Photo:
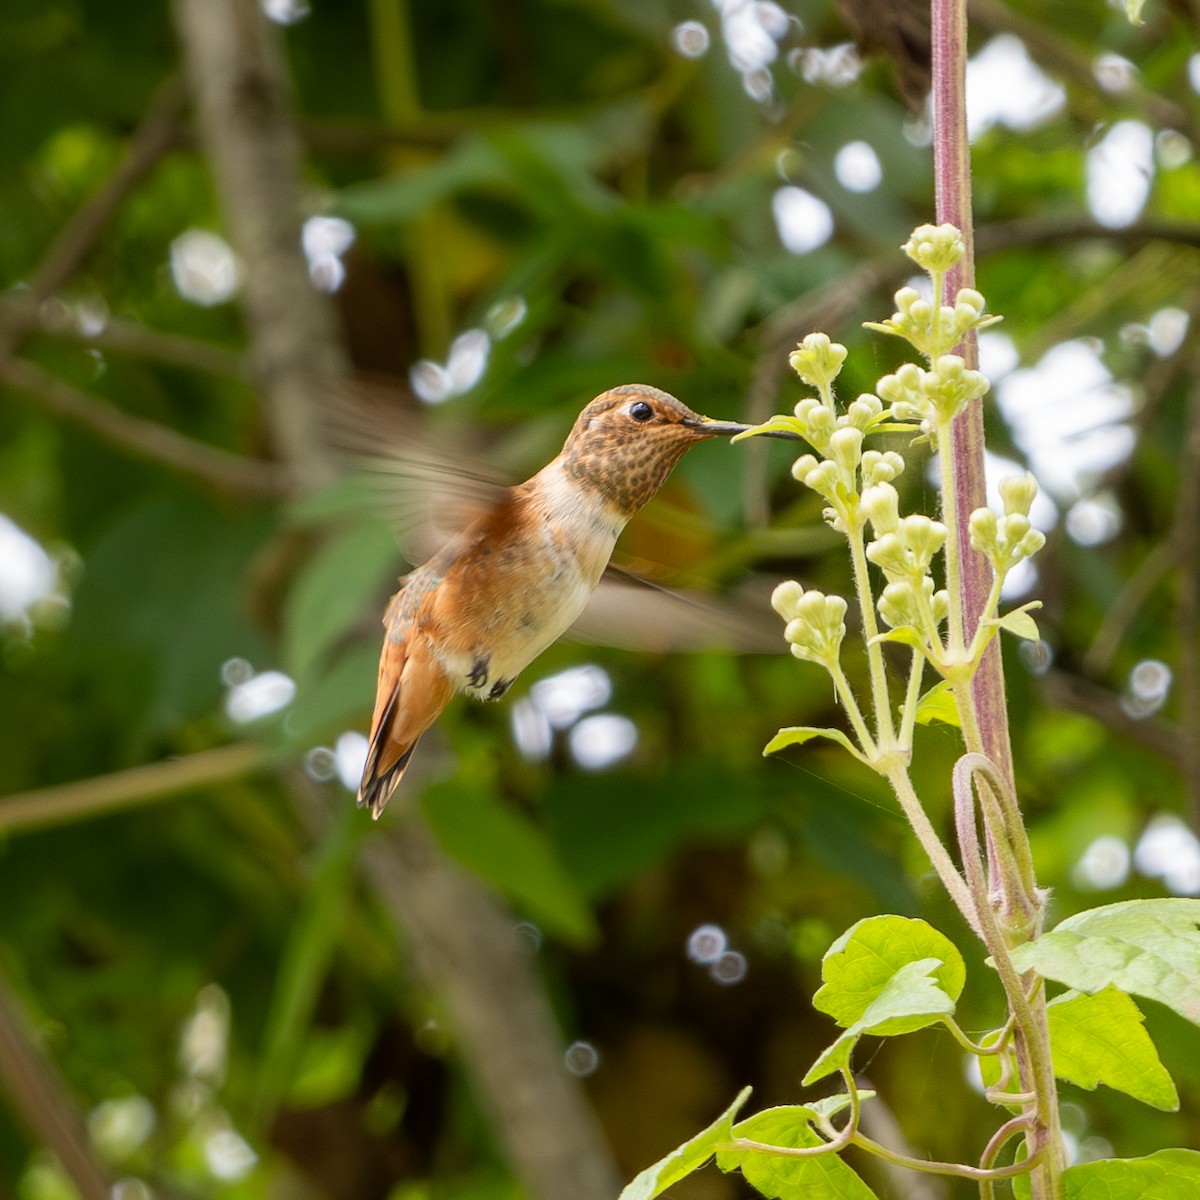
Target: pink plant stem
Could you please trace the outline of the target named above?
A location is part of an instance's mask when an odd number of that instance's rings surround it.
[[[966,16],[963,0],[933,0],[932,79],[935,191],[937,222],[954,224],[962,233],[967,253],[947,277],[946,288],[949,303],[960,288],[975,286],[973,249],[974,245],[969,148],[965,124],[965,70]],[[993,575],[986,559],[970,547],[968,523],[971,512],[985,503],[983,406],[971,404],[953,423],[952,434],[959,544],[962,548],[963,605],[966,643],[970,643],[989,593]],[[1013,788],[1014,780],[999,639],[990,644],[971,685],[982,742],[981,749]],[[973,330],[956,350],[972,370],[978,368],[978,347]]]

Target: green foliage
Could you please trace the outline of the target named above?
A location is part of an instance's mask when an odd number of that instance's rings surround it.
[[[1036,970],[1041,974],[1080,991],[1095,992],[1114,984],[1120,990],[1161,1002],[1194,1023],[1200,1023],[1200,900],[1170,899],[1128,901],[1078,913],[1060,922],[1052,931],[1012,952],[1018,970]]]
[[[755,1189],[770,1200],[798,1200],[803,1197],[825,1200],[868,1200],[875,1194],[847,1164],[834,1154],[822,1154],[805,1158],[792,1158],[755,1150],[719,1151],[716,1161],[723,1171],[738,1170]],[[809,1126],[814,1110],[798,1105],[766,1110],[734,1126],[733,1133],[739,1138],[775,1146],[813,1149],[822,1145],[824,1140]]]
[[[1068,992],[1049,1002],[1047,1012],[1055,1072],[1059,1077],[1091,1091],[1103,1082],[1157,1108],[1174,1112],[1179,1106],[1178,1093],[1143,1026],[1144,1018],[1130,997],[1111,985],[1093,995]]]
[[[1064,1174],[1066,1200],[1186,1200],[1195,1195],[1200,1182],[1200,1152],[1183,1149],[1171,1149],[1157,1152],[1145,1158],[1100,1160],[1071,1167]]]

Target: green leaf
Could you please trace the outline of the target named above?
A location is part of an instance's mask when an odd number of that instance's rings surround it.
[[[1063,1174],[1065,1200],[1193,1200],[1200,1192],[1200,1152],[1177,1148],[1159,1151],[1145,1158],[1099,1160],[1070,1167]]]
[[[763,754],[767,755],[792,746],[803,744],[815,738],[824,738],[835,742],[842,746],[857,759],[867,765],[871,765],[868,759],[850,740],[844,732],[834,729],[801,726],[780,729],[763,750]]]
[[[989,625],[1004,629],[1025,640],[1036,641],[1040,640],[1040,635],[1036,623],[1029,614],[1028,609],[1042,606],[1039,601],[1030,603],[984,623]]]
[[[1192,1022],[1200,1025],[1200,900],[1181,898],[1127,901],[1082,912],[1064,920],[1051,931],[1011,952],[1018,971],[1033,970],[1077,990],[1092,993],[1112,984],[1124,991],[1159,1001]]]
[[[847,1065],[854,1046],[862,1035],[893,1036],[922,1028],[955,1011],[955,1000],[941,986],[935,974],[944,964],[934,957],[906,963],[891,973],[858,1019],[824,1052],[802,1080],[804,1087]]]
[[[899,972],[912,963],[935,963],[934,980],[949,1002],[949,1009],[939,1005],[930,1010],[926,1020],[916,1013],[896,1023],[876,1028],[877,1020],[862,1028],[883,1037],[912,1031],[932,1023],[943,1012],[951,1012],[965,982],[965,967],[960,953],[950,940],[923,920],[890,915],[866,918],[850,928],[829,948],[822,961],[823,985],[814,996],[813,1005],[846,1028],[861,1024],[873,1004],[880,999]]]
[[[801,1158],[744,1150],[726,1150],[718,1153],[717,1163],[721,1170],[728,1172],[739,1169],[749,1183],[770,1200],[868,1200],[875,1195],[862,1179],[834,1152]],[[811,1126],[813,1110],[805,1106],[785,1106],[766,1110],[734,1126],[733,1133],[738,1137],[786,1148],[820,1147],[825,1141]]]
[[[735,442],[773,431],[781,431],[796,435],[800,439],[807,441],[804,437],[804,426],[795,418],[782,415],[775,415],[764,422],[735,435],[730,441]]]
[[[918,702],[915,718],[918,724],[927,725],[938,722],[958,727],[962,726],[957,702],[954,696],[952,684],[944,679],[924,694]]]
[[[545,928],[577,944],[591,941],[596,933],[592,911],[541,829],[526,817],[498,801],[488,790],[452,781],[426,788],[421,798],[426,817],[447,852],[521,906]]]
[[[729,1142],[733,1136],[732,1127],[733,1118],[750,1096],[752,1088],[746,1086],[723,1114],[708,1127],[659,1161],[641,1172],[621,1192],[619,1200],[652,1200],[668,1188],[706,1163],[715,1152],[718,1145]]]
[[[836,1093],[830,1096],[824,1097],[805,1106],[817,1117],[825,1120],[829,1120],[851,1106],[851,1096],[846,1093]],[[868,1089],[858,1091],[858,1098],[860,1103],[872,1098],[876,1095],[875,1091]]]
[[[1160,1061],[1152,1041],[1143,1026],[1144,1017],[1130,997],[1112,985],[1093,995],[1071,992],[1050,1001],[1047,1007],[1054,1071],[1061,1078],[1091,1091],[1101,1083],[1122,1091],[1160,1110],[1177,1111],[1180,1102],[1172,1079]]]
[[[372,600],[381,597],[390,579],[395,578],[400,557],[391,530],[382,521],[357,521],[333,534],[317,551],[301,571],[288,596],[284,612],[284,663],[290,674],[301,680],[329,649],[357,623]]]
[[[910,646],[924,654],[928,657],[928,642],[924,635],[914,627],[909,625],[902,625],[877,635],[869,640],[869,645],[875,645],[885,643],[898,643]]]
[[[1127,17],[1131,24],[1135,25],[1139,25],[1143,23],[1141,15],[1145,0],[1125,0],[1125,9]]]

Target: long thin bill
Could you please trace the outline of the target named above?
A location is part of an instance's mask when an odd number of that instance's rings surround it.
[[[753,426],[731,422],[717,421],[703,416],[694,421],[687,419],[684,423],[693,428],[715,436],[732,436],[752,430]],[[757,436],[769,437],[785,440],[803,440],[798,434],[783,430],[765,430]]]

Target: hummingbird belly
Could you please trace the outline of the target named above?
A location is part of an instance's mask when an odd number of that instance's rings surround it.
[[[495,545],[484,543],[477,549],[471,569],[462,571],[454,633],[446,628],[447,612],[439,613],[439,624],[448,635],[434,641],[435,652],[458,690],[481,699],[499,699],[521,671],[572,625],[587,603],[607,565],[618,531],[610,522],[596,523],[593,513],[580,514],[583,520],[563,520],[560,512],[558,520],[536,522],[524,531],[532,537]]]

